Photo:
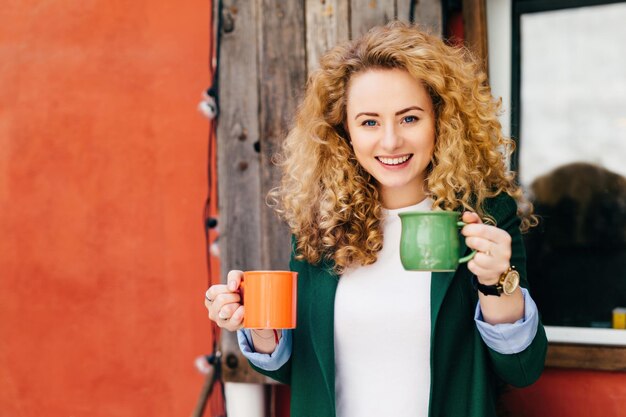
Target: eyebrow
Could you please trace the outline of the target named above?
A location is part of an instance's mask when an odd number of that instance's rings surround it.
[[[412,106],[407,108],[406,108],[395,113],[396,116],[401,115],[411,110],[416,110],[424,112],[424,111],[421,107],[417,106]],[[377,117],[380,115],[378,113],[366,112],[360,112],[362,113],[358,113],[355,117],[355,121],[358,117],[362,116],[366,116]]]

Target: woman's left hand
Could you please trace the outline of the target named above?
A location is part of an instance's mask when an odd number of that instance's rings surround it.
[[[492,285],[497,284],[501,275],[509,269],[511,256],[511,236],[505,231],[494,226],[483,223],[478,214],[465,211],[462,217],[462,222],[469,223],[461,229],[468,247],[477,251],[476,255],[468,263],[468,269],[477,276],[478,280],[485,285]]]

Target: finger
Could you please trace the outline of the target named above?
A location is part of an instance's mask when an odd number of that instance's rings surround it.
[[[211,305],[212,308],[217,312],[218,312],[225,306],[232,303],[236,303],[239,304],[241,300],[240,294],[236,293],[222,293],[217,296]]]
[[[502,259],[496,259],[485,254],[478,252],[470,262],[475,269],[476,270],[472,270],[478,277],[499,278],[503,271],[507,270],[509,266],[508,260]],[[469,262],[468,264],[468,270],[470,267]]]
[[[241,304],[235,303],[231,303],[224,305],[218,312],[218,318],[222,320],[226,320],[231,318],[234,313],[240,305]]]
[[[490,255],[482,252],[477,252],[472,261],[479,267],[489,271],[494,270],[499,270],[502,263],[500,260],[496,259]]]
[[[239,306],[238,308],[229,319],[225,320],[220,320],[221,323],[218,323],[219,326],[227,330],[231,331],[235,331],[243,327],[242,323],[244,314],[244,306]]]
[[[474,260],[468,262],[468,269],[475,275],[479,278],[480,282],[486,285],[492,285],[496,283],[498,278],[499,278],[499,274],[493,272],[492,270],[486,269],[478,265]]]
[[[509,265],[510,258],[506,256],[499,252],[490,254],[481,252],[477,252],[473,259],[479,267],[489,270],[496,271],[498,274],[507,269],[508,269]]]
[[[220,320],[218,316],[219,312],[225,307],[223,306],[233,303],[239,305],[240,301],[240,297],[238,293],[224,293],[217,296],[214,301],[207,306],[209,314],[208,313],[209,318],[219,324]],[[206,301],[204,305],[207,305]]]
[[[205,295],[204,304],[207,309],[210,309],[215,300],[216,296],[224,291],[227,291],[226,285],[214,285],[209,288],[205,293]]]
[[[231,291],[235,291],[239,288],[241,281],[243,277],[243,271],[237,270],[232,270],[228,273],[227,277],[227,281],[228,289]]]
[[[241,304],[233,314],[231,318],[231,323],[233,323],[239,326],[240,327],[242,327],[244,317],[245,313],[245,307]]]
[[[223,293],[227,293],[230,292],[228,289],[227,285],[221,284],[217,284],[212,286],[205,292],[205,301],[213,302],[218,295]]]
[[[511,239],[509,234],[505,231],[494,226],[487,225],[483,224],[469,224],[464,226],[462,230],[462,234],[467,237],[472,236],[480,237],[496,243],[510,243]]]
[[[477,213],[472,212],[468,211],[465,211],[462,216],[462,221],[466,223],[483,223]]]
[[[205,293],[205,295],[204,304],[207,309],[210,308],[210,307],[214,300],[211,296],[209,291],[208,289]]]
[[[466,245],[470,248],[484,253],[488,255],[492,255],[494,251],[497,247],[493,242],[483,238],[474,236],[470,236],[465,238]]]

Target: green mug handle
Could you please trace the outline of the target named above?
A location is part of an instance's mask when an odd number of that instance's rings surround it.
[[[468,255],[459,259],[458,262],[459,264],[462,263],[468,262],[470,260],[475,256],[477,252],[476,250],[472,250],[472,252]],[[460,221],[456,223],[459,228],[461,228],[468,224],[467,223]]]

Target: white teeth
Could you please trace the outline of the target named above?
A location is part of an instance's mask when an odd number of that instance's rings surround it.
[[[405,162],[409,159],[411,155],[405,155],[405,156],[398,158],[389,158],[377,157],[381,162],[387,165],[397,165]]]

